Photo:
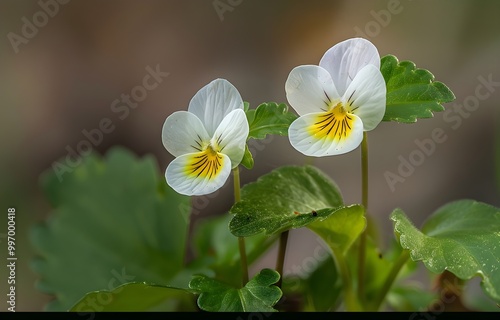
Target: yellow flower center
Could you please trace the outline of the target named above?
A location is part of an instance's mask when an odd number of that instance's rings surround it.
[[[340,141],[348,137],[352,131],[354,119],[344,107],[341,102],[340,102],[328,111],[317,116],[313,125],[309,127],[310,134],[319,139],[326,138],[330,140]]]
[[[205,150],[195,154],[188,161],[186,168],[186,174],[192,177],[196,177],[207,178],[211,179],[216,177],[221,171],[223,163],[223,158],[217,151],[212,148],[212,146],[208,145]]]

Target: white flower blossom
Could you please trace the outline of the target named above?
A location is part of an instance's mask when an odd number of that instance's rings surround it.
[[[242,159],[245,151],[245,146],[249,131],[249,127],[243,107],[243,101],[238,91],[231,83],[224,79],[216,79],[198,91],[191,100],[187,111],[176,111],[165,120],[162,131],[162,140],[166,150],[176,157],[168,166],[165,173],[167,183],[178,193],[190,196],[209,194],[222,187],[229,176],[232,168],[238,166]]]
[[[291,71],[285,85],[286,96],[291,106],[295,109],[299,116],[289,127],[289,140],[293,147],[305,155],[318,157],[343,154],[351,151],[359,146],[363,138],[363,131],[371,131],[382,121],[386,107],[386,86],[385,81],[380,71],[380,56],[375,46],[367,40],[362,38],[352,38],[335,45],[326,52],[320,61],[319,66],[313,65],[298,66]]]

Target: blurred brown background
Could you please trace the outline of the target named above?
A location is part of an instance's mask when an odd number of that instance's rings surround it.
[[[39,188],[38,176],[67,153],[67,146],[74,149],[85,137],[81,131],[96,129],[103,118],[109,118],[115,127],[94,149],[101,153],[116,145],[127,147],[139,155],[151,154],[157,157],[161,173],[173,158],[162,146],[160,134],[164,119],[174,111],[185,109],[195,92],[215,78],[226,78],[238,88],[243,98],[254,107],[265,101],[286,102],[284,83],[292,67],[304,64],[317,64],[325,51],[337,42],[360,35],[359,30],[378,47],[381,56],[389,53],[429,70],[452,89],[458,99],[446,105],[449,111],[473,100],[480,77],[500,82],[500,23],[498,18],[500,3],[494,0],[386,1],[196,0],[160,1],[119,1],[73,0],[68,2],[0,0],[0,120],[0,137],[1,210],[16,206],[18,232],[17,311],[40,311],[49,298],[35,289],[36,275],[28,268],[33,252],[28,240],[28,231],[33,223],[45,218],[50,209]],[[383,123],[369,135],[370,159],[370,212],[379,224],[385,239],[392,239],[392,224],[387,217],[395,207],[401,207],[418,226],[438,207],[452,200],[470,198],[500,206],[499,193],[495,179],[495,132],[498,125],[500,96],[498,83],[486,98],[480,101],[473,112],[448,114],[454,121],[440,113],[411,125]],[[347,203],[360,203],[360,148],[343,156],[316,159],[312,162],[329,174],[341,188]],[[304,164],[307,160],[290,146],[286,137],[275,137],[256,153],[254,170],[242,170],[242,183],[247,183],[281,165]],[[416,148],[415,139],[429,139],[436,128],[442,129],[447,137],[403,183],[396,183],[392,192],[383,176],[387,170],[397,174],[401,156],[406,159]],[[147,66],[154,67],[170,74],[127,114],[113,111],[112,102],[141,84]],[[291,235],[288,265],[299,264],[303,256],[318,244],[307,230],[295,230]],[[232,189],[225,186],[204,211],[204,215],[223,213],[231,206]],[[7,293],[3,267],[0,287],[2,298]],[[0,257],[5,261],[6,251],[5,238],[2,242]],[[0,219],[0,233],[6,232],[6,219]],[[26,26],[26,21],[39,24],[35,31]],[[260,263],[273,268],[273,258]],[[7,305],[1,302],[0,310],[6,310]]]

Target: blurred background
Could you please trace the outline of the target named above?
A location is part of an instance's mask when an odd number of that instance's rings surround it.
[[[291,69],[302,64],[317,64],[325,51],[336,43],[355,36],[365,37],[376,45],[381,55],[394,54],[401,60],[410,60],[433,73],[438,81],[444,82],[456,95],[455,101],[444,106],[449,110],[413,124],[382,123],[369,134],[370,164],[370,212],[379,226],[386,245],[393,237],[392,224],[388,217],[394,208],[401,207],[418,227],[426,217],[442,205],[453,200],[468,198],[500,206],[499,191],[496,179],[495,149],[498,145],[500,86],[500,26],[498,1],[447,0],[437,1],[386,0],[382,1],[214,0],[143,1],[49,0],[33,1],[1,0],[0,5],[0,131],[1,210],[6,213],[8,207],[17,207],[17,311],[40,311],[50,298],[36,289],[37,275],[31,271],[29,264],[34,254],[28,238],[31,225],[48,217],[50,208],[40,189],[38,176],[87,138],[83,133],[98,128],[104,118],[109,119],[113,127],[93,149],[102,154],[115,145],[126,147],[139,155],[151,154],[157,159],[160,174],[173,158],[164,148],[161,141],[161,128],[166,117],[174,111],[186,109],[191,98],[199,89],[215,78],[225,78],[237,87],[243,97],[253,108],[266,101],[286,102],[284,83]],[[360,203],[360,149],[342,156],[309,160],[294,150],[285,137],[275,137],[255,147],[255,168],[251,171],[242,168],[241,178],[243,185],[282,165],[312,163],[330,175],[342,190],[346,203]],[[398,175],[398,166],[418,147],[415,141],[429,139],[437,127],[447,136],[444,142],[436,144],[435,151],[414,167],[414,172],[390,188],[386,179],[387,171]],[[319,244],[307,230],[293,230],[291,235],[286,265],[300,264],[301,257]],[[223,213],[230,208],[233,198],[231,187],[224,187],[199,217]],[[136,89],[148,73],[147,66],[165,73],[154,89],[143,91]],[[117,109],[112,102],[132,93],[142,100],[132,107]],[[1,258],[6,261],[6,219],[0,219]],[[1,268],[1,297],[6,295],[5,268]],[[496,83],[477,92],[482,80]],[[274,265],[264,258],[256,268]],[[7,305],[1,302],[0,310],[6,310]]]

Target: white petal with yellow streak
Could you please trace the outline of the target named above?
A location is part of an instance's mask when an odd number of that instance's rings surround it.
[[[215,152],[211,150],[207,150],[202,152],[188,154],[178,157],[171,162],[168,166],[165,173],[167,183],[178,193],[189,196],[196,196],[209,194],[214,192],[223,186],[229,177],[231,170],[231,162],[228,156],[224,154]]]
[[[288,133],[289,140],[293,147],[300,152],[308,156],[319,157],[344,154],[357,148],[363,139],[363,124],[360,118],[354,115],[350,115],[349,127],[344,124],[335,122],[325,113],[313,113],[302,116],[297,119],[290,125]],[[319,123],[324,120],[326,123]]]

